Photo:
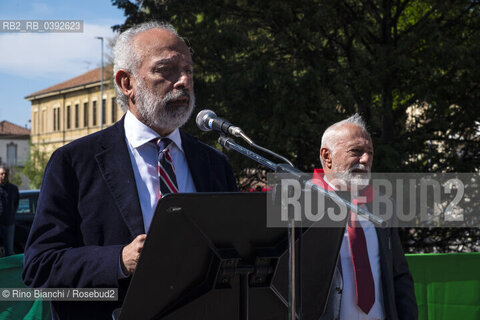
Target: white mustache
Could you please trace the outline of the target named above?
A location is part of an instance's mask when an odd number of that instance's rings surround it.
[[[350,174],[351,173],[355,170],[360,170],[367,171],[369,173],[371,171],[370,167],[362,164],[357,164],[355,165],[348,170]]]

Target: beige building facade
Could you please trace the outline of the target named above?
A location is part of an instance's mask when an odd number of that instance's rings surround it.
[[[112,78],[112,66],[107,66],[104,70],[103,87],[103,95],[101,99],[101,68],[95,69],[79,76],[31,94],[24,99],[31,101],[31,134],[32,144],[40,150],[49,154],[58,148],[76,139],[110,126],[121,118],[124,113],[116,102],[116,96]],[[101,106],[103,102],[103,116]]]
[[[29,145],[30,131],[27,129],[5,120],[0,122],[0,164],[8,166],[9,168],[22,167],[24,166],[27,160],[29,152]]]

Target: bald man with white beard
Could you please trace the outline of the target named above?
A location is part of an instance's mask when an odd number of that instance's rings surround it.
[[[325,313],[320,319],[362,320],[395,319],[410,320],[418,318],[418,311],[414,291],[414,285],[396,228],[377,228],[369,221],[356,215],[355,221],[346,228]],[[346,188],[352,192],[358,192],[357,197],[365,199],[366,203],[360,205],[371,211],[371,202],[374,195],[368,183],[373,162],[374,149],[371,138],[361,117],[356,113],[355,115],[332,125],[323,133],[320,157],[323,168],[320,178],[325,180],[321,183],[329,189],[338,190]]]

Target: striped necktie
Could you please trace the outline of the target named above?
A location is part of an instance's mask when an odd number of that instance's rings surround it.
[[[178,193],[178,187],[174,169],[172,159],[169,152],[169,148],[172,142],[169,138],[159,138],[156,142],[158,149],[158,173],[160,184],[160,188],[161,196],[170,193]]]

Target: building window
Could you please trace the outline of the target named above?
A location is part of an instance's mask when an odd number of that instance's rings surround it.
[[[57,108],[53,108],[53,131],[57,131]]]
[[[95,126],[97,125],[97,112],[96,101],[93,101],[92,110],[92,125]]]
[[[75,128],[78,128],[79,126],[79,105],[77,104],[75,104]]]
[[[67,111],[66,109],[67,116],[66,114],[67,118],[67,129],[70,129],[71,125],[71,119],[70,110],[70,106],[67,106]]]
[[[84,110],[83,108],[84,114],[83,113],[84,118],[84,127],[88,127],[88,104],[86,101],[83,106]]]
[[[42,133],[47,131],[46,126],[46,120],[47,122],[46,115],[46,110],[42,110],[41,117],[41,131]]]
[[[38,134],[39,133],[38,122],[38,111],[34,111],[34,117],[33,126],[32,130],[33,132]]]
[[[116,99],[114,96],[111,100],[111,109],[112,107],[111,113],[112,117],[111,118],[111,122],[114,123],[117,121]]]
[[[17,145],[14,143],[12,142],[7,145],[7,166],[12,167],[12,166],[16,166],[17,162]]]
[[[102,111],[101,109],[102,116],[102,120],[101,118],[102,124],[104,124],[106,123],[105,109],[106,111],[106,99],[102,99]]]
[[[57,109],[57,130],[60,130],[60,115],[61,111],[59,110],[61,110],[59,106]]]

